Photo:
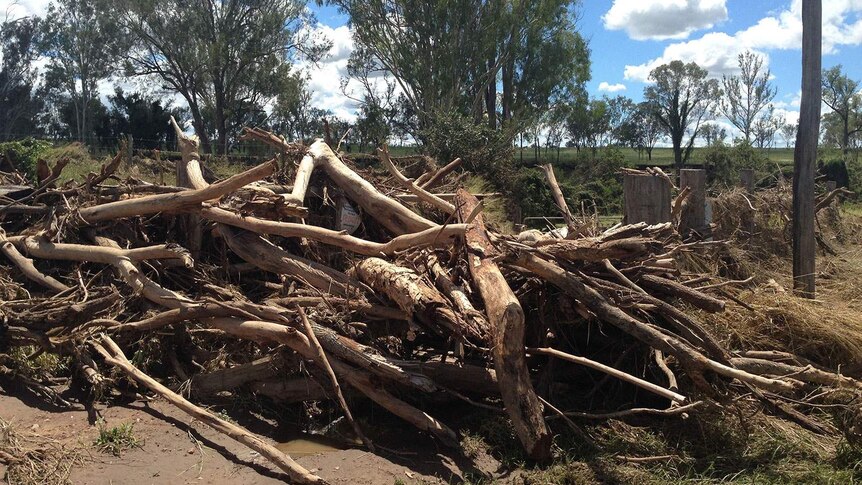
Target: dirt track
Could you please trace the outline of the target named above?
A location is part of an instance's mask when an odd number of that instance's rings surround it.
[[[69,482],[76,484],[125,484],[232,483],[255,484],[284,483],[285,476],[243,446],[199,423],[191,429],[188,416],[172,406],[157,400],[146,405],[138,402],[126,406],[98,407],[98,412],[109,427],[124,423],[134,423],[134,436],[144,443],[141,447],[125,451],[120,458],[94,450],[92,443],[99,434],[95,422],[85,410],[69,411],[51,407],[22,393],[13,392],[13,396],[0,392],[0,418],[11,422],[19,432],[56,440],[71,448],[78,448],[84,455],[84,464],[73,468]],[[453,459],[437,453],[436,449],[418,448],[410,443],[427,443],[428,439],[418,439],[412,429],[404,427],[404,435],[394,443],[379,444],[396,447],[401,456],[381,451],[376,455],[360,449],[339,450],[296,458],[300,464],[334,484],[371,484],[415,483],[432,484],[458,482],[463,473]],[[0,477],[6,472],[0,464]]]

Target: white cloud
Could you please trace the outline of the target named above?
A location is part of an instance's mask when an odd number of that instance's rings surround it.
[[[788,110],[781,108],[776,107],[774,111],[774,116],[779,119],[783,121],[783,123],[792,125],[797,123],[799,119],[799,111]]]
[[[801,89],[796,91],[796,93],[788,93],[783,96],[783,99],[773,102],[773,105],[777,108],[785,110],[789,108],[796,108],[797,110],[800,108],[801,100]]]
[[[686,42],[672,44],[666,47],[661,57],[656,58],[639,65],[626,65],[624,69],[624,79],[646,82],[651,71],[657,67],[675,60],[681,60],[685,62],[695,62],[715,76],[731,73],[737,71],[737,55],[747,49],[736,38],[721,32],[711,32],[698,39]],[[761,51],[757,53],[764,55]]]
[[[613,30],[625,30],[630,37],[637,40],[646,40],[685,39],[696,30],[712,28],[716,23],[727,19],[727,9],[724,0],[616,0],[602,18],[606,29]]]
[[[737,71],[737,55],[749,49],[762,54],[766,51],[776,49],[784,50],[801,48],[801,0],[793,0],[789,8],[763,18],[754,25],[731,35],[723,32],[710,32],[697,39],[668,45],[661,56],[639,65],[625,65],[624,75],[626,79],[646,82],[650,71],[656,67],[674,60],[693,61],[710,71],[710,75],[717,76]],[[862,44],[862,0],[832,0],[823,4],[823,54],[836,54],[840,46]]]
[[[308,73],[308,86],[312,93],[312,105],[318,108],[332,111],[334,115],[344,120],[351,122],[355,121],[360,102],[356,101],[364,96],[364,88],[358,81],[351,79],[343,90],[341,81],[347,77],[347,65],[354,46],[351,29],[346,25],[335,28],[321,24],[315,26],[315,32],[329,39],[333,44],[328,56],[316,65],[303,60],[297,64],[295,68]],[[369,78],[372,88],[381,93],[385,91],[386,80],[380,75]],[[395,96],[402,91],[396,85]]]
[[[319,23],[315,28],[316,33],[324,36],[332,42],[332,46],[327,57],[322,61],[316,64],[305,61],[298,62],[296,68],[308,73],[308,86],[312,93],[312,103],[314,107],[331,111],[340,118],[352,121],[356,115],[357,103],[343,94],[341,87],[341,79],[347,76],[347,64],[354,47],[351,32],[347,25],[334,28]],[[348,84],[348,89],[352,88]]]
[[[615,92],[626,90],[626,86],[623,83],[611,84],[603,81],[599,84],[598,89],[599,91],[610,92],[612,93]]]

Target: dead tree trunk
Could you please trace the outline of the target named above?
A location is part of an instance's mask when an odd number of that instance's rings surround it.
[[[491,244],[484,225],[483,216],[478,214],[465,235],[467,251],[467,266],[482,299],[491,325],[494,362],[501,393],[507,413],[511,420],[517,435],[531,459],[544,462],[551,458],[551,436],[544,420],[542,407],[532,385],[525,359],[524,344],[524,312],[517,298],[509,286],[496,263],[491,258],[497,253]],[[470,217],[478,205],[478,200],[463,188],[456,193],[456,206],[462,222]]]

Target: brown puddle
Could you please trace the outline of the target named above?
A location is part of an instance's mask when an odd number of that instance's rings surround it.
[[[284,442],[275,445],[276,448],[294,458],[342,450],[347,447],[334,440],[318,435],[303,435],[303,436]]]

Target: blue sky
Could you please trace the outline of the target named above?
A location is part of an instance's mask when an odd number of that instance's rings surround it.
[[[652,67],[674,59],[697,62],[717,77],[735,72],[737,54],[750,49],[767,58],[778,93],[775,99],[776,111],[792,123],[797,119],[801,74],[801,0],[585,0],[580,7],[579,29],[590,44],[592,78],[587,87],[593,96],[622,94],[637,100],[641,99],[647,76]],[[823,67],[827,68],[842,63],[847,73],[854,79],[862,79],[862,0],[823,0]],[[346,24],[347,18],[332,7],[312,7],[325,34],[336,43],[336,56],[311,72],[311,82],[317,102],[339,114],[349,117],[355,107],[341,96],[332,80],[337,72],[343,72],[352,44]]]

